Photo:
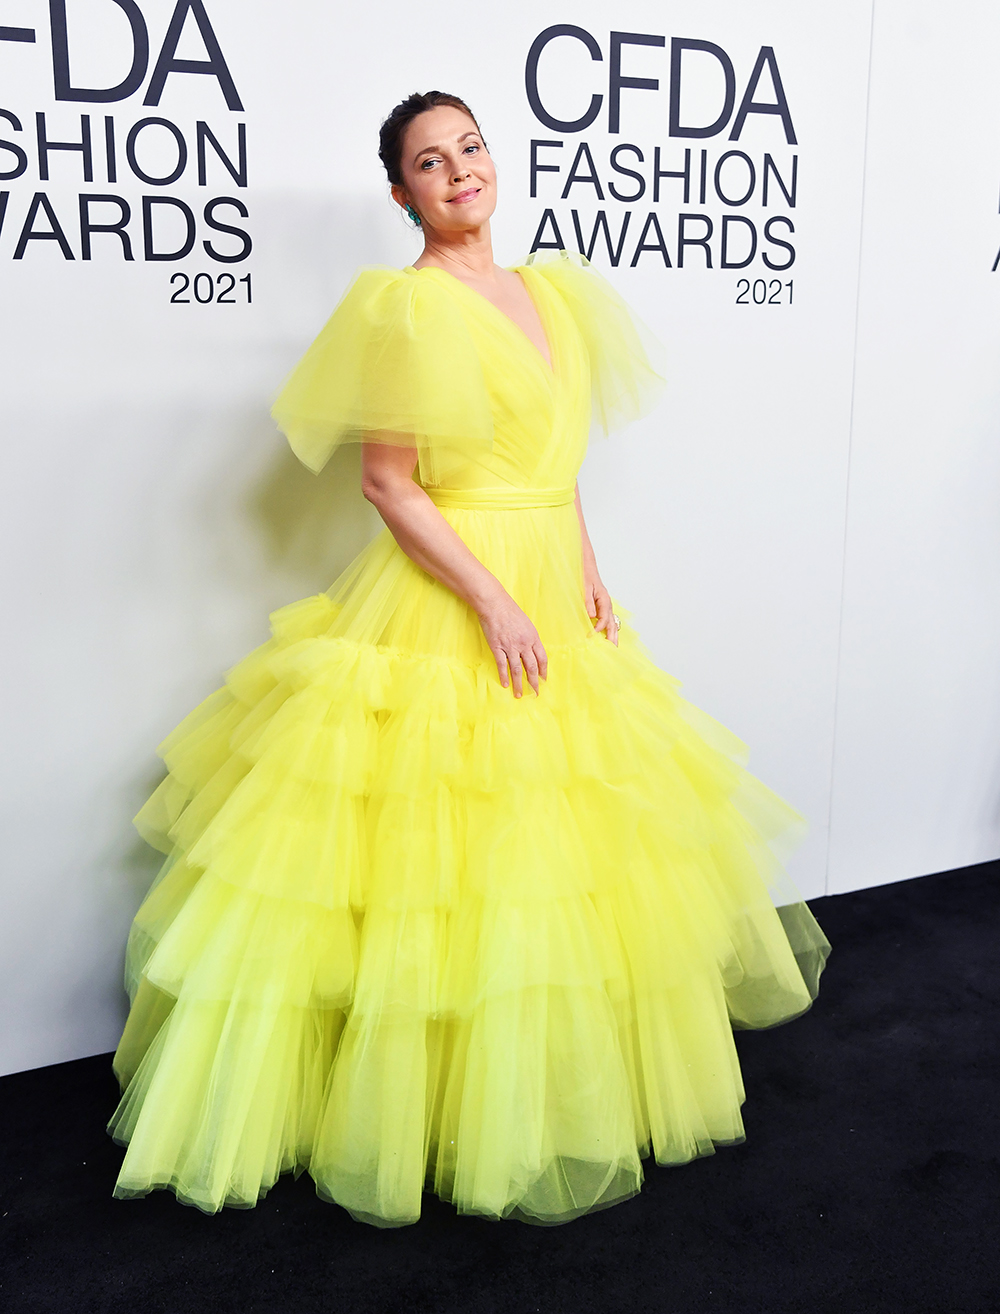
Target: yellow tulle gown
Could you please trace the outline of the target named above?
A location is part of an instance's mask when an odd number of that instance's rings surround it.
[[[364,268],[279,396],[274,414],[301,460],[317,470],[342,440],[411,441],[418,449],[417,477],[451,525],[536,624],[550,660],[540,698],[504,691],[474,612],[410,560],[384,529],[327,591],[275,612],[272,639],[246,657],[160,747],[169,774],[136,818],[141,832],[168,856],[131,929],[126,976],[133,1004],[114,1062],[124,1093],[108,1129],[127,1149],[115,1194],[128,1198],[162,1186],[205,1211],[254,1204],[283,1171],[308,1169],[320,1194],[365,1221],[388,1227],[416,1221],[427,1188],[469,1213],[555,1224],[628,1197],[640,1188],[644,1155],[675,1165],[742,1139],[743,1090],[731,1028],[773,1026],[809,1008],[829,946],[807,907],[782,877],[774,845],[800,818],[741,767],[741,743],[683,700],[625,620],[617,648],[593,628],[584,603],[580,532],[572,495],[592,423],[606,430],[647,410],[660,382],[625,303],[584,259],[559,253],[518,266],[548,338],[552,368],[525,334],[487,300],[441,269]]]

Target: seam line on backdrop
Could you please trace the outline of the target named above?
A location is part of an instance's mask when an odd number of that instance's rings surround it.
[[[871,109],[871,94],[876,0],[871,0],[871,10],[866,95],[858,249],[858,261],[848,433],[840,594],[834,689],[833,725],[831,742],[830,778],[827,826],[827,847],[824,892],[829,896],[833,840],[833,821],[839,723],[847,568],[847,554],[850,510],[854,420],[858,361],[858,349],[865,224],[865,209],[868,174],[868,153]]]

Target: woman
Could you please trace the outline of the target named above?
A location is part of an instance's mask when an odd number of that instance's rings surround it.
[[[809,1007],[829,945],[800,899],[776,910],[768,891],[777,870],[767,842],[798,818],[731,760],[738,743],[685,703],[616,614],[599,575],[574,484],[593,414],[605,427],[639,413],[658,383],[624,304],[594,269],[566,255],[508,270],[495,266],[489,239],[497,176],[474,117],[461,100],[435,92],[406,99],[382,126],[381,152],[395,199],[419,225],[426,246],[412,267],[364,269],[283,390],[274,412],[300,459],[317,470],[341,440],[363,441],[364,490],[388,526],[325,594],[279,610],[269,642],[246,658],[161,747],[170,773],[136,820],[169,859],[136,917],[129,948],[130,1015],[115,1061],[125,1094],[109,1128],[128,1149],[115,1193],[127,1197],[164,1185],[205,1211],[254,1203],[282,1171],[308,1168],[321,1195],[378,1226],[415,1222],[425,1183],[466,1212],[559,1223],[637,1192],[643,1155],[676,1164],[742,1139],[742,1090],[731,1026],[770,1027]]]

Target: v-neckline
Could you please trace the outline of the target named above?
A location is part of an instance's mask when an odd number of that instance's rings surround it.
[[[533,294],[528,280],[524,276],[524,266],[505,267],[508,272],[516,273],[536,311],[549,354],[548,361],[524,329],[487,297],[449,271],[437,266],[424,266],[420,270],[411,265],[406,268],[416,274],[431,271],[442,274],[495,312],[528,347],[540,364],[544,372],[551,378],[555,378],[555,355],[552,338],[547,328],[545,315],[540,304]]]

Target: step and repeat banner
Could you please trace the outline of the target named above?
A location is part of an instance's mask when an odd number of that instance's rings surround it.
[[[903,660],[927,640],[886,601],[907,561],[892,527],[902,487],[912,489],[910,435],[925,473],[912,519],[947,526],[952,556],[923,552],[921,568],[939,594],[972,553],[959,506],[969,487],[981,494],[975,524],[989,518],[980,466],[999,408],[988,352],[996,360],[997,121],[990,81],[1000,37],[987,5],[970,4],[959,28],[943,6],[864,0],[809,6],[783,2],[509,4],[474,14],[452,0],[359,7],[298,0],[272,7],[239,0],[0,0],[0,360],[3,418],[3,560],[7,574],[2,963],[10,1026],[0,1069],[13,1070],[112,1048],[122,1019],[120,975],[124,934],[157,864],[128,821],[158,778],[155,744],[266,631],[269,609],[326,587],[381,525],[358,489],[358,451],[341,452],[318,479],[297,466],[267,417],[272,397],[361,264],[407,265],[421,242],[390,200],[376,152],[379,121],[411,90],[443,89],[470,101],[498,167],[501,199],[493,228],[497,260],[512,265],[534,250],[579,249],[611,279],[668,348],[669,389],[656,415],[593,447],[580,482],[603,575],[664,667],[682,679],[687,695],[749,742],[751,769],[804,811],[812,829],[791,870],[806,895],[870,884],[996,853],[995,755],[979,752],[963,828],[936,825],[927,805],[937,771],[961,757],[941,703],[931,727],[893,737],[927,671]],[[974,715],[979,671],[961,638],[981,597],[975,587],[931,664],[963,715]],[[973,393],[964,407],[922,335],[928,322],[956,365]],[[924,831],[888,861],[891,838],[916,800]],[[899,750],[906,769],[878,802]],[[962,478],[943,473],[959,449]],[[937,767],[920,773],[921,742]]]

